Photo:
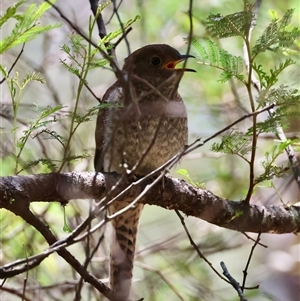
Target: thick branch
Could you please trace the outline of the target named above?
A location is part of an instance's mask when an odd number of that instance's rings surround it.
[[[215,195],[209,191],[194,187],[188,184],[183,180],[165,176],[163,184],[154,185],[141,200],[144,203],[160,206],[169,210],[176,209],[181,211],[187,215],[194,216],[221,227],[244,232],[295,233],[300,232],[300,207],[296,206],[285,207],[281,206],[268,206],[248,205],[241,201],[232,201],[224,199]],[[114,173],[98,174],[90,172],[74,172],[62,174],[42,174],[31,176],[13,176],[0,178],[0,208],[6,208],[14,213],[14,208],[26,206],[31,202],[48,202],[57,201],[65,203],[72,199],[99,199],[104,197],[106,193],[105,190],[106,184],[110,187],[120,179],[120,175]],[[132,185],[125,196],[137,197],[151,182],[147,181],[142,185]],[[264,211],[264,216],[262,221],[262,211]]]

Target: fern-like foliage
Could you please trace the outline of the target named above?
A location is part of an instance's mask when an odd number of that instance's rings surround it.
[[[55,164],[55,160],[48,158],[39,158],[35,160],[33,160],[25,164],[23,168],[19,171],[19,173],[25,170],[27,170],[39,165],[42,165],[46,167],[46,171],[50,170],[54,172],[57,171],[58,168],[56,162]],[[73,163],[79,160],[82,160],[90,157],[90,155],[88,154],[81,154],[79,155],[73,155],[66,158],[65,157],[65,162]],[[56,161],[59,162],[60,162],[60,160]]]
[[[92,109],[87,110],[87,113],[83,114],[76,113],[74,112],[70,112],[67,116],[73,118],[75,123],[80,124],[82,123],[91,121],[91,116],[96,116],[99,114],[99,110],[106,108],[119,107],[122,105],[118,104],[113,104],[113,105],[106,103],[102,103],[98,105],[91,108]]]
[[[259,53],[264,52],[268,50],[274,52],[278,51],[281,47],[289,47],[293,45],[296,38],[300,38],[300,32],[299,28],[294,28],[289,31],[285,28],[290,24],[294,9],[289,9],[282,18],[278,19],[273,19],[264,31],[262,35],[258,38],[252,50],[252,55],[254,59]]]
[[[105,51],[111,41],[117,37],[123,34],[123,32],[141,17],[137,16],[133,19],[129,19],[125,24],[124,23],[122,28],[110,33],[98,42],[98,48],[93,49],[92,51],[88,51],[88,46],[86,42],[80,35],[76,34],[70,35],[70,45],[64,44],[61,48],[68,56],[70,60],[68,63],[66,60],[60,60],[61,64],[71,73],[83,79],[80,75],[82,72],[96,68],[105,66],[108,62],[108,60],[101,58],[96,57],[100,50]],[[110,3],[106,3],[108,4],[98,6],[102,9],[98,9],[99,13]]]
[[[239,56],[233,56],[223,49],[215,42],[208,38],[197,39],[193,38],[191,42],[192,45],[196,51],[196,55],[199,64],[208,65],[222,70],[223,71],[220,76],[220,81],[224,82],[228,80],[233,77],[235,77],[242,81],[245,79],[242,74],[244,67],[243,59]]]
[[[4,53],[5,51],[18,45],[29,41],[34,39],[37,35],[50,30],[56,28],[60,26],[60,24],[48,25],[44,26],[40,25],[39,21],[42,16],[52,5],[44,2],[38,6],[35,4],[31,4],[23,14],[18,14],[17,11],[20,6],[27,1],[20,1],[14,6],[8,8],[4,15],[0,19],[0,27],[10,19],[13,18],[17,20],[17,22],[14,27],[9,36],[0,41],[0,54]],[[51,3],[55,3],[55,0],[52,0]]]
[[[110,42],[117,37],[123,34],[126,29],[127,29],[134,23],[141,18],[140,17],[139,15],[136,15],[135,18],[129,20],[124,24],[121,26],[123,27],[115,31],[110,33],[101,40],[100,41],[99,46],[104,45]]]
[[[248,161],[245,156],[252,150],[252,144],[251,135],[243,133],[243,132],[235,130],[233,130],[223,135],[221,143],[213,143],[211,149],[212,151],[230,154],[234,154],[237,155],[242,158],[248,162]]]
[[[112,1],[108,1],[104,3],[99,3],[97,10],[96,15],[94,19],[94,22],[96,22],[96,20],[98,17],[106,7],[112,3]]]
[[[37,105],[36,107],[38,112],[38,117],[34,120],[30,122],[30,127],[27,129],[23,131],[23,136],[21,136],[17,145],[20,149],[20,153],[31,135],[33,139],[34,138],[38,135],[32,135],[33,133],[37,133],[37,131],[48,126],[53,123],[59,122],[61,120],[54,114],[56,113],[62,109],[64,107],[61,105],[59,105],[53,108],[51,106],[45,107],[47,108],[40,110]],[[56,139],[59,140],[64,140],[62,139]]]
[[[31,168],[41,164],[46,167],[46,171],[51,170],[49,171],[53,171],[53,172],[57,170],[57,166],[52,159],[48,158],[38,158],[38,159],[30,161],[24,165],[24,166],[19,172],[19,173],[25,170],[31,169]]]
[[[283,153],[288,146],[293,144],[293,141],[289,140],[286,140],[277,145],[273,146],[271,150],[265,153],[265,158],[261,163],[264,169],[264,172],[255,179],[255,185],[264,181],[273,179],[274,177],[279,178],[283,177],[289,173],[290,171],[290,167],[288,166],[277,166],[275,163],[276,159]]]
[[[235,36],[240,36],[246,38],[251,25],[252,17],[253,15],[251,11],[247,10],[224,16],[220,14],[210,14],[206,21],[206,25],[209,32],[210,31],[212,35],[218,38],[225,38]]]
[[[247,90],[251,109],[253,125],[245,132],[232,130],[223,136],[221,143],[215,143],[211,146],[212,151],[237,155],[249,164],[251,180],[256,172],[255,166],[256,154],[258,147],[258,135],[271,132],[281,138],[283,129],[289,125],[289,117],[295,115],[300,117],[300,95],[298,89],[290,89],[286,86],[276,87],[280,76],[284,70],[297,62],[291,59],[286,47],[297,46],[296,39],[300,37],[300,28],[293,28],[290,24],[294,10],[290,9],[280,18],[273,14],[273,19],[251,48],[250,35],[255,26],[256,18],[259,13],[259,5],[251,5],[248,1],[244,0],[244,11],[223,16],[222,14],[210,14],[206,21],[207,30],[218,39],[236,36],[242,38],[244,46],[243,50],[244,58],[232,55],[220,48],[219,44],[208,38],[192,39],[191,43],[195,50],[198,63],[211,66],[222,70],[220,81],[224,82],[233,77],[241,81]],[[290,147],[292,143],[283,138],[284,142],[275,146],[265,154],[265,158],[261,163],[264,169],[263,173],[250,183],[247,198],[248,202],[253,192],[253,188],[259,183],[264,182],[275,177],[283,177],[291,170],[291,166],[279,166],[274,163],[285,149],[289,155],[290,163],[296,160],[290,160]],[[264,65],[257,64],[256,59],[257,55],[268,50],[275,52],[281,49],[285,56],[283,60],[270,70],[266,70]],[[259,111],[269,112],[268,116],[263,122],[256,117]],[[253,85],[260,94],[256,99],[253,93]],[[299,47],[294,47],[294,52],[299,55]],[[244,60],[248,70],[243,73]],[[300,142],[298,138],[293,142],[293,146]],[[299,172],[294,172],[294,178],[298,177]],[[270,104],[275,105],[271,108]]]
[[[282,85],[276,88],[272,88],[269,90],[263,89],[259,96],[258,101],[261,107],[264,107],[270,104],[275,104],[275,109],[269,112],[269,116],[265,120],[261,122],[257,122],[256,127],[256,134],[258,135],[262,133],[276,133],[278,125],[279,123],[283,128],[287,128],[289,124],[289,120],[288,117],[292,116],[296,116],[300,118],[300,91],[297,89],[289,89],[286,85]],[[251,128],[247,131],[251,134],[253,134],[253,129]]]
[[[275,69],[270,69],[270,73],[268,74],[263,70],[262,66],[255,63],[252,64],[252,67],[256,72],[259,78],[260,82],[262,88],[268,89],[272,86],[277,83],[279,74],[285,69],[290,66],[297,63],[296,62],[290,58],[289,58],[284,61],[285,62],[278,64],[280,65],[274,68]]]
[[[29,72],[25,77],[21,85],[21,88],[23,88],[31,81],[37,81],[43,84],[46,82],[44,78],[40,73],[32,71],[33,72]]]
[[[20,6],[25,2],[27,1],[23,0],[21,1],[20,1],[13,6],[8,7],[6,11],[3,16],[0,16],[0,28],[1,28],[3,24],[7,22],[10,18],[13,18],[17,20],[20,20],[20,15],[17,14],[17,10],[19,6]]]
[[[1,70],[4,76],[7,80],[7,82],[12,98],[12,107],[15,115],[17,111],[20,104],[20,98],[26,87],[31,81],[37,81],[43,84],[45,83],[45,79],[43,77],[40,73],[33,72],[29,72],[25,77],[21,83],[20,81],[19,74],[20,73],[16,72],[13,78],[8,78],[8,73],[5,68],[2,67]]]
[[[186,169],[180,169],[175,171],[177,172],[175,173],[182,175],[180,176],[184,176],[189,182],[189,183],[195,187],[202,188],[200,189],[205,189],[205,187],[204,183],[196,182],[198,181],[193,181],[188,172]]]
[[[296,89],[289,89],[288,86],[284,85],[280,85],[279,87],[273,88],[267,91],[263,91],[258,99],[258,102],[260,102],[262,106],[265,106],[269,104],[269,103],[273,103],[277,106],[286,106],[296,109],[294,110],[296,111],[300,111],[295,108],[298,108],[300,104],[300,90]]]

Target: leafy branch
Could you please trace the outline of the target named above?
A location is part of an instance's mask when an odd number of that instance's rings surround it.
[[[100,53],[100,49],[106,49],[111,41],[123,33],[123,31],[130,27],[135,21],[139,19],[137,15],[133,20],[129,20],[126,24],[123,24],[123,28],[119,29],[108,34],[98,42],[98,47],[93,47],[92,43],[86,44],[84,38],[77,33],[70,36],[70,47],[66,44],[62,46],[62,50],[68,55],[69,63],[65,60],[60,61],[63,66],[71,73],[77,76],[79,80],[74,108],[72,114],[68,115],[71,117],[71,122],[68,139],[64,148],[64,153],[62,163],[59,169],[60,172],[68,161],[70,144],[73,136],[81,123],[82,121],[90,120],[86,117],[90,116],[90,111],[82,118],[78,113],[78,107],[82,90],[84,86],[90,91],[93,96],[99,100],[89,87],[87,79],[88,72],[92,69],[104,66],[110,62],[105,58],[96,56]],[[96,18],[109,3],[103,5],[99,5],[97,10],[96,17],[89,20],[89,29],[88,40],[92,42],[92,35],[96,22]]]
[[[208,65],[214,67],[223,71],[220,76],[219,81],[224,82],[229,80],[230,78],[235,77],[243,82],[244,82],[244,77],[242,74],[244,68],[243,65],[243,59],[239,56],[233,56],[223,49],[215,42],[208,38],[204,38],[198,39],[192,38],[191,45],[195,48],[196,52],[196,56],[199,64]]]
[[[265,154],[266,159],[261,163],[265,170],[260,176],[255,177],[254,165],[256,156],[257,136],[263,133],[272,132],[277,134],[282,124],[287,124],[287,116],[300,114],[293,109],[300,106],[300,94],[298,89],[289,89],[285,86],[275,87],[282,72],[291,65],[297,63],[289,57],[267,72],[261,64],[257,64],[255,60],[257,55],[268,50],[274,52],[292,46],[300,35],[298,27],[288,31],[294,10],[290,9],[280,18],[273,19],[251,49],[250,41],[251,33],[256,21],[259,6],[252,5],[245,1],[244,11],[224,16],[220,14],[210,14],[206,21],[207,30],[215,37],[224,38],[237,36],[243,39],[246,53],[244,59],[247,69],[248,77],[243,76],[243,59],[239,56],[234,56],[230,54],[210,38],[192,39],[192,46],[194,47],[199,64],[207,65],[222,70],[220,77],[221,83],[234,77],[246,87],[252,112],[265,107],[273,103],[277,110],[271,110],[268,118],[261,122],[257,122],[257,115],[252,115],[252,127],[245,132],[234,130],[223,136],[221,143],[215,143],[211,146],[213,151],[237,155],[247,162],[250,167],[250,183],[246,201],[250,199],[254,186],[261,182],[274,177],[283,177],[287,171],[287,167],[278,167],[274,163],[277,158],[284,150],[288,151],[291,146],[299,141],[299,139],[293,142],[283,139],[280,146],[275,146]],[[254,70],[258,76],[258,81],[255,85],[259,93],[257,101],[254,100],[252,89]],[[250,160],[245,157],[251,152]]]
[[[277,166],[275,163],[276,159],[283,153],[287,147],[293,144],[293,141],[289,140],[288,140],[281,142],[277,145],[273,146],[271,150],[265,153],[265,158],[261,163],[264,169],[264,172],[255,179],[255,185],[264,181],[273,179],[274,177],[279,178],[286,176],[289,171],[290,173],[290,167],[288,166]]]
[[[293,45],[296,39],[300,37],[300,32],[299,28],[294,27],[291,31],[286,30],[289,24],[290,26],[291,20],[295,9],[289,9],[280,19],[274,18],[264,31],[262,35],[258,38],[252,50],[252,60],[259,54],[268,50],[269,51],[276,52],[285,47],[289,47]]]
[[[0,54],[1,54],[14,47],[20,44],[25,43],[36,38],[40,34],[48,31],[54,28],[60,27],[60,24],[49,25],[43,26],[39,23],[40,19],[44,14],[51,6],[49,3],[44,2],[38,6],[35,4],[31,4],[23,14],[18,13],[19,7],[27,1],[21,0],[16,4],[8,8],[4,15],[0,17],[0,29],[2,25],[12,18],[18,21],[17,22],[14,27],[9,36],[0,41]],[[52,0],[51,3],[55,3],[55,0]]]
[[[32,161],[25,165],[22,169],[18,170],[18,164],[19,160],[28,140],[32,136],[34,139],[38,135],[45,131],[49,133],[53,138],[63,144],[64,137],[62,137],[54,131],[49,132],[48,127],[50,124],[58,122],[60,119],[53,114],[61,110],[64,106],[60,105],[54,108],[50,107],[50,106],[40,111],[37,119],[31,122],[30,127],[26,130],[23,131],[23,136],[19,140],[17,144],[18,151],[16,155],[16,164],[15,173],[18,174],[24,170],[25,170],[36,165],[40,162],[44,164],[53,171],[57,168],[50,158],[43,158],[36,160]],[[39,130],[41,129],[39,133],[31,136]]]
[[[208,31],[214,36],[218,38],[226,38],[234,36],[241,36],[245,38],[247,37],[248,32],[251,25],[253,13],[251,11],[251,6],[247,6],[246,10],[223,16],[220,14],[210,14],[207,19],[205,23]]]
[[[221,143],[213,143],[211,149],[211,150],[215,152],[219,152],[229,154],[233,154],[237,155],[247,162],[248,163],[250,163],[248,159],[245,156],[251,152],[252,148],[251,139],[251,135],[243,133],[243,132],[235,130],[231,130],[230,132],[225,134],[222,138],[222,139]]]

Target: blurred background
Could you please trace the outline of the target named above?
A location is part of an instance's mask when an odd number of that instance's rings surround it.
[[[239,299],[235,290],[217,276],[192,248],[176,213],[154,206],[146,206],[142,216],[138,239],[133,289],[135,299],[143,297],[148,301],[173,300],[233,301]],[[51,30],[26,44],[22,55],[12,71],[11,77],[18,73],[21,80],[29,72],[35,70],[44,76],[47,83],[31,82],[23,93],[17,121],[17,134],[20,138],[31,122],[38,117],[37,107],[56,106],[60,104],[65,107],[56,115],[62,120],[49,126],[64,138],[69,135],[70,117],[68,113],[74,109],[79,80],[62,66],[60,61],[69,59],[61,48],[64,44],[70,45],[69,36],[75,33],[59,16],[54,10],[50,9],[41,20],[42,24],[61,23],[61,27]],[[222,83],[218,81],[220,70],[197,64],[196,60],[189,60],[188,65],[198,73],[185,73],[180,85],[180,92],[187,106],[189,122],[189,143],[198,138],[205,139],[245,114],[244,108],[249,109],[250,105],[245,88],[236,81]],[[256,246],[248,271],[246,286],[260,288],[244,291],[248,301],[300,301],[300,258],[299,235],[289,234],[284,235],[262,234],[261,243],[268,247]],[[132,1],[125,0],[120,2],[118,13],[123,23],[140,15],[140,19],[132,25],[133,29],[127,36],[131,51],[150,43],[167,43],[183,53],[188,49],[184,39],[189,33],[188,1],[169,0]],[[212,142],[221,142],[221,137],[217,137],[182,160],[171,173],[176,177],[182,177],[175,171],[181,168],[186,169],[192,181],[202,183],[215,194],[233,200],[242,200],[247,192],[249,173],[248,165],[237,156],[214,153],[210,149]],[[231,275],[242,284],[244,270],[254,242],[241,233],[220,228],[195,218],[186,217],[185,222],[200,250],[221,274],[220,262],[224,261]],[[52,254],[35,269],[28,272],[25,297],[29,300],[80,300],[75,292],[78,287],[79,276],[57,254]],[[44,251],[48,247],[41,235],[19,218],[8,212],[0,211],[0,265]],[[11,98],[7,85],[3,83],[1,87],[1,177],[15,174],[15,149],[13,133],[13,118]],[[85,158],[71,161],[61,171],[93,171],[95,115],[89,121],[80,124],[71,142],[70,155],[85,154]],[[197,38],[208,36],[203,22],[210,13],[225,15],[243,10],[243,1],[202,0],[193,2],[193,36]],[[52,158],[59,168],[63,152],[63,146],[47,134],[36,137],[32,134],[20,156],[20,171],[28,162],[42,158]],[[282,201],[289,204],[299,201],[299,191],[291,176],[273,181],[275,188],[257,188],[251,202],[263,205],[280,205]],[[299,0],[279,1],[269,1],[262,2],[252,40],[256,40],[271,20],[272,10],[281,17],[289,7],[295,9],[292,22],[293,26],[300,27]],[[88,23],[92,14],[88,0],[58,0],[56,4],[68,19],[84,32],[88,34]],[[59,239],[68,235],[63,230],[63,211],[59,203],[47,204],[32,204],[31,208],[51,229]],[[109,243],[110,224],[106,226],[104,239],[92,260],[88,269],[97,277],[104,280],[108,277]],[[108,66],[90,70],[87,79],[89,87],[99,99],[116,78]],[[73,229],[88,216],[92,202],[88,200],[73,200],[66,208],[68,223]],[[0,301],[21,300],[25,274],[7,280],[0,288]],[[291,56],[298,63],[290,67],[280,76],[278,85],[283,84],[299,89],[300,70],[299,43],[297,52]],[[94,248],[103,231],[99,231],[88,240],[67,248],[82,262],[86,259],[86,250]],[[276,143],[276,137],[271,134],[259,137],[256,174],[262,171],[260,163],[265,152]],[[84,114],[99,102],[85,87],[81,93],[78,112]],[[242,39],[234,37],[220,40],[222,47],[232,54],[243,56]],[[257,59],[267,71],[282,61],[283,53],[266,52]],[[108,32],[118,29],[119,25],[111,4],[102,12]],[[1,57],[1,64],[10,69],[22,47],[15,47]],[[89,284],[83,284],[81,300],[104,300]],[[50,172],[50,168],[40,163],[19,173],[23,175]],[[287,137],[292,138],[300,133],[300,121],[294,118],[286,130]],[[124,58],[128,55],[128,48],[124,40],[116,49],[118,62],[122,66]],[[13,21],[7,23],[2,29],[2,38],[8,35],[14,25]],[[251,126],[251,120],[246,120],[234,127],[242,131]],[[1,15],[10,6],[18,1],[1,1]],[[32,3],[40,4],[41,0],[25,2],[19,9],[24,10]],[[277,163],[286,164],[288,159],[284,154]],[[100,40],[96,28],[93,33],[94,42]],[[255,240],[258,234],[247,234]],[[268,115],[260,115],[262,120]]]

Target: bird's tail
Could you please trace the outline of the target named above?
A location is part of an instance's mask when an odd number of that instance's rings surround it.
[[[131,287],[133,265],[135,250],[139,219],[144,205],[142,204],[137,204],[134,208],[115,218],[112,223],[114,232],[111,241],[110,275],[110,285],[112,290],[120,297],[126,300],[129,296]],[[109,209],[110,213],[112,214],[124,208],[129,203],[122,200],[122,202],[117,202],[111,205]]]

